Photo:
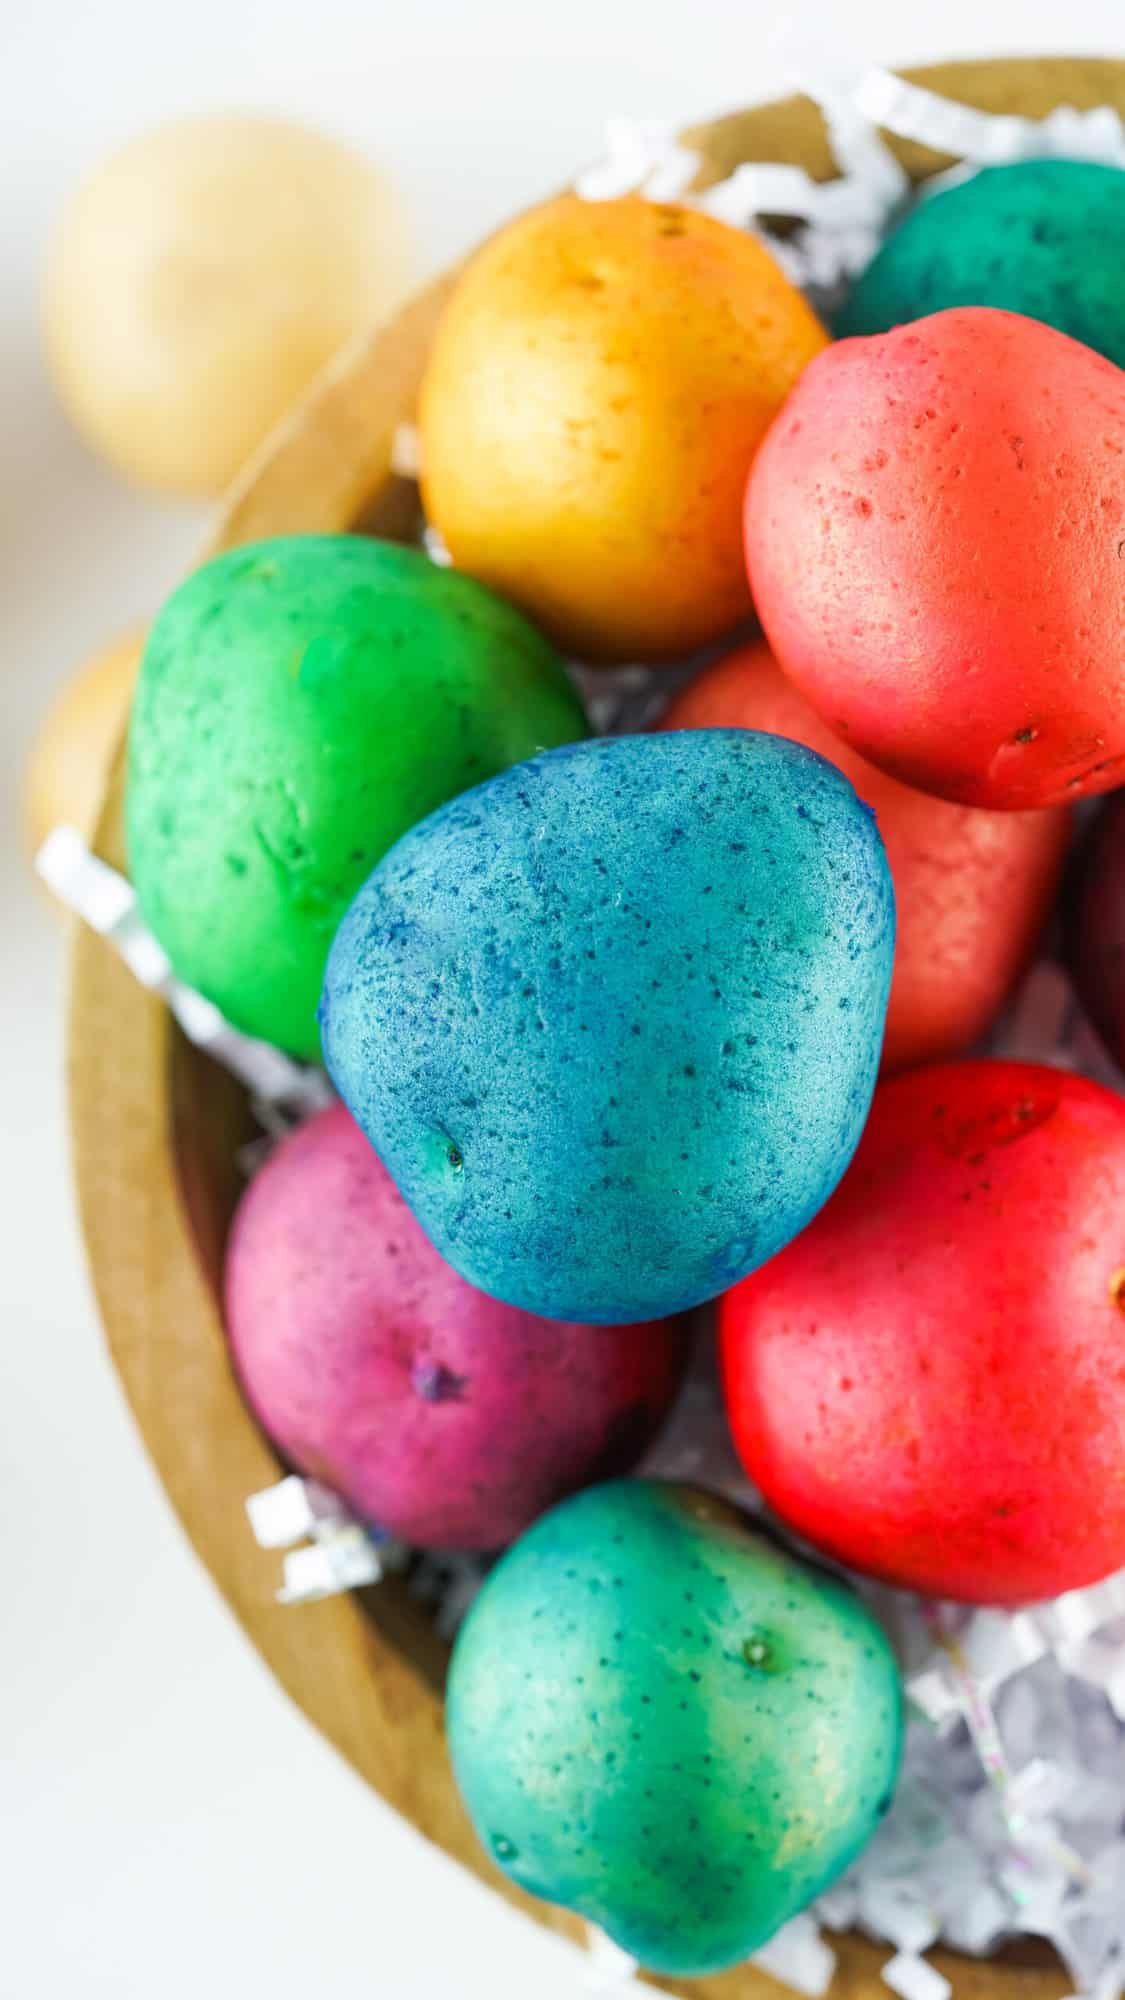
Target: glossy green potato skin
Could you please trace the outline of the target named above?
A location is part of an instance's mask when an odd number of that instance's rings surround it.
[[[1125,262],[1120,251],[1125,232],[1125,176],[1119,167],[1084,161],[1040,158],[986,169],[967,181],[921,201],[886,241],[859,279],[837,317],[836,336],[873,334],[954,306],[987,306],[1015,312],[1051,325],[1125,367]]]
[[[898,1770],[902,1729],[899,1674],[886,1637],[849,1586],[787,1554],[724,1502],[690,1487],[631,1479],[589,1489],[546,1515],[500,1560],[470,1611],[455,1646],[447,1690],[447,1727],[455,1774],[480,1840],[524,1890],[580,1912],[654,1972],[685,1975],[719,1970],[745,1959],[851,1863],[889,1806]]]
[[[130,729],[126,813],[129,866],[141,909],[180,977],[212,999],[235,1026],[310,1060],[320,1057],[316,1012],[328,949],[341,915],[373,866],[407,829],[458,793],[537,752],[586,735],[584,713],[555,652],[527,620],[474,580],[435,565],[417,551],[360,536],[285,537],[239,548],[213,559],[177,589],[154,622],[142,664]]]

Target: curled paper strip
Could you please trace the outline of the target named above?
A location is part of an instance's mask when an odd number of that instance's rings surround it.
[[[383,1574],[383,1566],[378,1553],[361,1528],[353,1526],[341,1529],[312,1545],[289,1551],[283,1561],[284,1582],[277,1593],[277,1601],[282,1604],[304,1604],[378,1582]]]
[[[268,1549],[288,1547],[306,1538],[334,1531],[343,1525],[352,1525],[353,1521],[338,1495],[318,1482],[290,1474],[276,1484],[249,1496],[245,1504],[252,1533],[259,1546]]]
[[[1125,127],[1116,111],[1105,105],[1083,113],[1070,106],[1059,106],[1041,121],[1019,116],[989,114],[925,90],[882,68],[872,68],[865,73],[852,92],[853,105],[872,124],[976,166],[1003,164],[1021,159],[1045,157],[1081,158],[1125,167]]]
[[[949,2000],[953,1990],[950,1982],[926,1961],[912,1952],[901,1951],[882,1970],[883,1981],[904,2000]]]
[[[810,1914],[801,1914],[786,1923],[749,1962],[811,2000],[820,2000],[828,1992],[836,1966],[835,1954],[821,1935],[816,1920]]]
[[[587,1992],[611,2000],[619,1994],[626,2000],[631,1996],[654,1992],[653,1988],[638,1978],[639,1962],[596,1926],[587,1924],[587,1960],[582,1984]]]
[[[446,567],[452,566],[452,557],[438,530],[430,524],[426,524],[422,534],[422,544],[425,552],[436,565]]]
[[[318,1482],[293,1475],[248,1497],[245,1505],[251,1529],[260,1547],[289,1549],[283,1560],[283,1583],[276,1596],[281,1604],[301,1604],[378,1582],[388,1566],[398,1566],[403,1552],[395,1545],[378,1546],[369,1531],[351,1515],[338,1495]],[[308,1537],[312,1546],[291,1547]]]
[[[586,200],[613,200],[636,191],[651,199],[669,201],[684,197],[702,165],[699,155],[681,145],[671,124],[660,121],[635,121],[619,116],[606,121],[604,158],[581,172],[574,183],[575,191]]]
[[[92,854],[77,828],[63,824],[52,831],[36,857],[36,869],[49,888],[74,914],[107,939],[141,984],[163,996],[186,1036],[239,1078],[262,1105],[285,1108],[295,1116],[305,1116],[333,1101],[332,1089],[322,1071],[294,1062],[280,1050],[237,1032],[207,999],[175,977],[166,954],[140,917],[133,888],[120,873]]]
[[[782,267],[822,310],[833,307],[845,282],[863,270],[912,196],[911,182],[881,135],[886,132],[924,144],[960,162],[951,172],[927,184],[923,197],[984,167],[1034,157],[1078,158],[1125,167],[1125,124],[1110,106],[1084,112],[1062,105],[1041,121],[986,113],[928,91],[876,66],[858,73],[846,51],[826,63],[807,47],[789,58],[795,84],[819,105],[839,175],[821,184],[792,164],[744,163],[725,180],[701,191],[692,191],[702,161],[680,145],[671,126],[615,118],[607,123],[604,158],[577,177],[576,191],[588,199],[610,199],[633,191],[663,200],[681,199],[733,225],[763,236]],[[770,234],[769,222],[779,217],[802,225],[790,236]]]
[[[418,480],[421,469],[421,462],[419,434],[416,425],[403,423],[397,427],[392,438],[390,456],[391,470],[403,479]]]

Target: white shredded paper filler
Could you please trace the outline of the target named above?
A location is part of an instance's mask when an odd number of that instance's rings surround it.
[[[305,1539],[345,1525],[353,1525],[353,1519],[338,1495],[318,1482],[290,1474],[276,1484],[249,1496],[245,1504],[252,1533],[259,1546],[265,1549],[285,1548]]]
[[[283,1560],[284,1581],[276,1596],[281,1604],[303,1604],[378,1582],[384,1572],[378,1550],[359,1526],[342,1527],[313,1544],[290,1550]]]
[[[805,1914],[788,1924],[752,1961],[812,2000],[828,1991],[835,1960],[827,1934],[856,1926],[893,1950],[882,1977],[901,2000],[947,2000],[951,1985],[923,1955],[935,1942],[983,1956],[1020,1934],[1050,1941],[1085,2000],[1119,2000],[1125,1989],[1125,1572],[1095,1587],[1014,1613],[934,1605],[854,1579],[891,1630],[904,1667],[909,1713],[901,1782],[892,1810],[852,1869]],[[991,116],[932,94],[885,71],[804,52],[793,80],[821,105],[840,173],[822,185],[791,165],[745,164],[721,185],[693,193],[702,163],[665,124],[616,119],[607,127],[605,156],[578,176],[577,192],[594,201],[638,190],[654,200],[685,200],[762,237],[820,309],[831,307],[914,196],[880,132],[920,141],[959,162],[938,186],[987,166],[1032,157],[1075,157],[1125,167],[1125,128],[1114,110],[1061,107],[1043,121]],[[162,950],[140,921],[130,885],[91,854],[75,829],[62,826],[46,842],[37,864],[54,893],[110,941],[138,978],[165,996],[187,1034],[247,1082],[274,1134],[331,1099],[324,1076],[236,1033],[207,1002],[175,979]],[[488,1570],[482,1558],[409,1553],[382,1544],[316,1483],[292,1478],[247,1502],[253,1532],[265,1547],[287,1548],[280,1600],[296,1604],[377,1580],[386,1566],[409,1567],[408,1584],[451,1637]],[[1120,1091],[1125,1083],[1081,1013],[1061,968],[1047,960],[1034,969],[992,1044],[993,1052],[1077,1069]],[[701,1343],[700,1362],[644,1472],[706,1483],[745,1507],[760,1507],[735,1461],[720,1404],[709,1343]],[[578,670],[601,730],[644,727],[676,681],[634,669],[591,677]],[[634,1961],[597,1932],[590,1971],[603,1990],[642,1991]],[[396,436],[392,462],[403,477],[417,476],[417,435],[407,425]],[[434,561],[450,561],[434,530],[423,541]],[[782,239],[768,233],[775,218],[797,225]]]
[[[69,910],[107,939],[141,984],[162,995],[189,1040],[205,1050],[241,1080],[259,1103],[305,1116],[331,1102],[334,1095],[322,1070],[296,1063],[273,1046],[241,1034],[228,1023],[210,1001],[174,976],[165,952],[140,918],[132,887],[122,875],[92,853],[77,828],[64,824],[53,829],[36,856],[36,869],[49,888]]]
[[[639,1962],[595,1925],[587,1924],[587,1961],[583,1983],[587,1993],[600,1996],[605,2000],[613,2000],[619,1995],[625,2000],[635,2000],[635,1996],[656,1991],[639,1977]]]

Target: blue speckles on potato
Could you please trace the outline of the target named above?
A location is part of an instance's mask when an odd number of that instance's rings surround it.
[[[546,753],[463,796],[409,832],[376,869],[352,905],[332,947],[322,1005],[323,1047],[337,1087],[441,1253],[480,1289],[545,1316],[612,1322],[660,1317],[716,1295],[785,1244],[827,1199],[856,1147],[876,1077],[893,951],[893,891],[873,818],[835,767],[799,745],[750,731],[713,730],[598,741]]]

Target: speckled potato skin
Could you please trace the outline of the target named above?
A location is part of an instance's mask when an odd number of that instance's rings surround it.
[[[126,814],[129,866],[143,914],[181,977],[213,1000],[236,1027],[311,1060],[319,1057],[316,1010],[329,944],[344,909],[376,861],[406,829],[449,797],[534,751],[585,734],[582,708],[552,648],[520,615],[470,579],[440,569],[417,551],[356,536],[287,537],[236,549],[214,559],[180,586],[155,620],[143,658],[130,729]]]
[[[838,1191],[799,1240],[723,1299],[719,1311],[725,1400],[734,1440],[750,1477],[791,1530],[846,1565],[926,1596],[1009,1606],[1042,1600],[1094,1583],[1125,1564],[1125,1100],[1085,1077],[1040,1065],[973,1060],[918,1069],[881,1084],[855,1158]]]
[[[753,454],[783,399],[828,336],[804,299],[757,240],[696,210],[629,197],[601,203],[565,196],[531,211],[500,232],[472,261],[444,315],[431,354],[419,405],[423,499],[458,564],[524,608],[566,651],[593,660],[676,658],[722,634],[751,611],[739,541],[740,501]]]
[[[875,822],[841,774],[809,750],[758,733],[720,729],[600,740],[542,755],[454,802],[403,838],[357,896],[333,943],[322,1006],[324,1054],[338,1088],[437,1247],[463,1275],[492,1295],[551,1317],[610,1323],[662,1317],[713,1296],[788,1241],[829,1195],[859,1138],[877,1071],[893,948],[893,890]]]
[[[509,1875],[527,1891],[578,1911],[654,1972],[686,1974],[721,1970],[758,1948],[853,1860],[890,1804],[900,1756],[901,1701],[897,1669],[885,1635],[847,1585],[791,1557],[722,1501],[692,1488],[637,1480],[596,1487],[563,1504],[535,1525],[494,1569],[458,1635],[447,1686],[447,1729],[455,1773],[480,1840]]]
[[[1066,803],[1122,784],[1125,761],[1125,372],[1077,342],[1031,319],[988,308],[956,308],[880,335],[835,343],[808,368],[755,460],[746,500],[747,558],[757,608],[774,655],[816,710],[859,754],[904,782],[963,804],[1010,811]]]
[[[882,1058],[883,1073],[964,1052],[987,1031],[1028,964],[1050,912],[1069,837],[1072,816],[1063,809],[1032,813],[993,813],[949,803],[905,786],[868,763],[832,732],[780,670],[765,645],[757,641],[710,664],[673,698],[661,727],[737,726],[765,730],[801,742],[838,765],[876,816],[895,887],[897,926],[895,957]]]
[[[923,200],[888,238],[858,280],[836,319],[838,336],[866,335],[955,306],[988,306],[1017,312],[1057,328],[1121,365],[1125,364],[1125,275],[1120,248],[1125,235],[1125,179],[1120,168],[1090,161],[1040,158],[986,169],[966,182]]]
[[[249,1186],[236,1213],[225,1264],[226,1319],[232,1354],[249,1400],[263,1427],[291,1463],[342,1493],[357,1515],[415,1546],[490,1550],[506,1545],[546,1508],[582,1484],[630,1469],[650,1442],[670,1406],[683,1366],[686,1332],[672,1322],[611,1328],[551,1323],[502,1305],[469,1286],[438,1256],[346,1108],[333,1105],[281,1142]]]

